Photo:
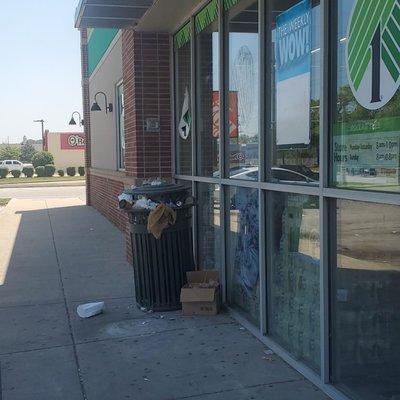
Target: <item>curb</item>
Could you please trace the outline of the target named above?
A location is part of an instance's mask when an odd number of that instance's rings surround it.
[[[6,184],[0,185],[0,190],[3,188],[25,188],[46,187],[72,187],[83,186],[87,185],[85,180],[81,181],[77,181],[47,182],[32,183],[10,184]]]

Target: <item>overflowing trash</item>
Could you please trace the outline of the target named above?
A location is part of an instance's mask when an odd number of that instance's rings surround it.
[[[148,232],[152,233],[156,239],[160,239],[162,232],[166,228],[170,225],[174,225],[177,217],[176,213],[173,209],[168,206],[164,204],[159,204],[156,208],[150,212],[148,219],[148,223],[147,228]]]
[[[133,199],[132,195],[124,193],[123,193],[118,196],[119,208],[125,210],[131,209],[133,204]]]
[[[118,198],[120,208],[126,212],[129,221],[130,241],[132,252],[132,262],[135,278],[135,294],[137,303],[143,312],[159,311],[163,312],[181,309],[180,290],[187,282],[186,273],[194,269],[192,229],[192,208],[195,204],[195,199],[191,196],[190,187],[183,185],[163,182],[158,179],[147,182],[141,186],[126,189]]]
[[[180,185],[170,184],[161,181],[157,179],[149,182],[139,187],[134,186],[130,189],[125,191],[118,196],[119,208],[128,212],[143,211],[149,211],[147,226],[148,232],[152,233],[156,239],[160,239],[164,229],[171,225],[175,224],[177,218],[176,211],[185,207],[194,205],[194,198],[188,194],[188,190],[184,187]]]
[[[119,208],[125,210],[134,209],[155,210],[161,203],[173,209],[183,208],[186,205],[194,205],[194,198],[187,193],[187,189],[180,185],[170,184],[158,180],[154,180],[139,187],[134,186],[130,189],[126,190],[118,196]]]
[[[77,307],[77,312],[80,318],[87,318],[92,317],[99,314],[103,312],[105,303],[103,301],[99,302],[94,302],[90,303],[82,304]]]

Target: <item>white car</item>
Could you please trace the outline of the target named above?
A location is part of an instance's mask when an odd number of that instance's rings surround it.
[[[33,165],[29,163],[23,163],[17,160],[5,160],[1,162],[0,163],[0,167],[6,167],[9,171],[10,172],[14,170],[18,170],[22,172],[23,168],[26,167],[33,167]]]

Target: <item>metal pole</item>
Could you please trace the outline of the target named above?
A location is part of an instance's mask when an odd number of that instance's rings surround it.
[[[44,151],[44,122],[46,122],[42,119],[38,120],[34,120],[33,122],[37,123],[37,122],[41,123],[41,127],[42,141],[42,147]]]

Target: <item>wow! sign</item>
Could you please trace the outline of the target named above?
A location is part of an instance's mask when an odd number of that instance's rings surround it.
[[[304,0],[280,14],[276,19],[275,42],[276,86],[276,135],[277,145],[283,147],[307,147],[310,143],[310,93],[311,71],[311,41],[312,16],[310,0]]]
[[[277,19],[276,38],[276,58],[278,77],[279,81],[287,79],[294,76],[310,72],[311,58],[311,15],[310,0],[304,0],[285,12],[279,15]]]

